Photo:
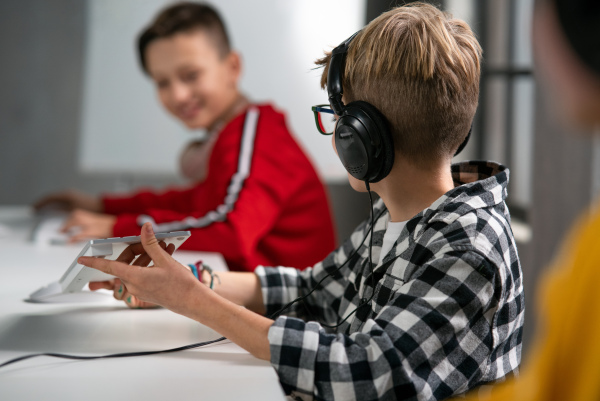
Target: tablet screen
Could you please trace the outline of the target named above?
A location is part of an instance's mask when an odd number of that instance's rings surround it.
[[[82,256],[98,257],[110,260],[116,260],[123,251],[130,245],[142,242],[140,236],[132,236],[128,237],[122,237],[90,240],[85,245],[82,250],[59,280],[31,294],[29,299],[34,301],[39,300],[62,293],[72,293],[81,291],[86,284],[90,282],[110,280],[115,277],[94,269],[80,264],[76,261]],[[178,232],[158,233],[154,234],[159,241],[164,241],[167,245],[174,244],[176,250],[192,234],[188,231],[176,231]]]

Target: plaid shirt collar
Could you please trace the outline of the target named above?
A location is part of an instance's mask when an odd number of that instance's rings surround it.
[[[407,224],[409,231],[414,232],[415,238],[421,235],[428,225],[437,222],[442,222],[446,224],[450,224],[460,217],[476,209],[494,207],[502,204],[507,196],[507,189],[509,178],[509,172],[508,168],[498,163],[486,161],[468,161],[451,165],[451,169],[455,187],[439,198],[428,207],[411,219]]]
[[[510,217],[504,201],[507,196],[507,188],[509,180],[509,169],[499,163],[488,161],[467,161],[454,164],[451,167],[455,187],[443,195],[408,221],[405,228],[393,246],[383,259],[381,264],[374,263],[378,266],[398,257],[397,245],[406,239],[406,235],[412,235],[412,239],[415,243],[430,226],[438,222],[449,225],[462,216],[479,209],[492,207],[504,210],[505,217],[510,223]],[[373,260],[378,261],[383,239],[390,217],[389,212],[380,198],[375,205],[374,210],[375,216],[381,216],[375,221],[373,243]],[[361,255],[366,258],[366,252]]]

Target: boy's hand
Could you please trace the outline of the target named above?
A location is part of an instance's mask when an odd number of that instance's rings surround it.
[[[105,289],[113,291],[113,295],[115,299],[119,300],[123,300],[127,306],[133,309],[144,309],[157,308],[158,305],[149,302],[145,302],[140,300],[135,296],[128,292],[125,286],[120,279],[111,280],[102,282],[89,282],[89,288],[91,291],[95,291],[99,289]]]
[[[95,291],[99,289],[105,289],[113,291],[113,295],[115,299],[124,301],[129,308],[156,308],[158,305],[140,300],[135,296],[129,293],[124,284],[123,284],[119,278],[102,282],[90,282],[89,287],[91,291]],[[116,260],[116,261],[143,267],[145,267],[149,265],[151,261],[150,257],[144,252],[140,243],[126,248]],[[175,248],[172,246],[168,248],[162,240],[159,244],[162,249],[165,249],[170,256]],[[142,252],[136,260],[137,253],[141,250]]]
[[[69,190],[52,194],[51,194],[37,201],[33,206],[37,211],[44,208],[53,208],[61,210],[71,211],[75,209],[82,209],[93,212],[102,212],[103,207],[100,199],[96,197],[74,190]]]
[[[65,223],[61,229],[61,232],[66,233],[70,233],[69,242],[75,242],[92,238],[106,238],[113,235],[113,228],[116,222],[116,217],[111,215],[101,214],[77,209],[70,214]]]
[[[141,301],[163,306],[177,313],[185,315],[187,302],[192,300],[192,296],[196,291],[209,290],[199,282],[187,268],[171,257],[174,247],[173,243],[163,249],[154,235],[151,224],[146,222],[141,231],[141,243],[132,245],[125,250],[118,260],[114,261],[91,257],[81,257],[77,260],[83,265],[94,268],[117,277],[124,286],[123,291]],[[131,265],[126,263],[134,260],[137,255],[142,255]],[[153,267],[145,267],[151,260],[155,263]],[[112,288],[118,290],[116,280]]]

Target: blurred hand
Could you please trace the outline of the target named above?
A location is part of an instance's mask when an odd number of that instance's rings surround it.
[[[37,201],[33,206],[37,210],[45,208],[52,208],[62,210],[71,211],[75,209],[82,209],[97,213],[102,212],[103,207],[100,199],[96,197],[74,190],[68,190],[51,194]]]
[[[180,314],[189,315],[193,302],[203,290],[210,291],[206,286],[202,285],[188,269],[171,257],[175,246],[171,244],[165,248],[159,243],[154,234],[150,223],[145,223],[141,231],[141,243],[132,245],[125,250],[118,260],[114,261],[91,257],[79,257],[78,262],[86,266],[94,268],[117,277],[124,286],[123,292],[131,296],[131,303],[136,306],[148,304],[140,304],[132,302],[143,302],[160,305]],[[115,297],[123,297],[119,292],[116,279],[112,287],[118,291]],[[111,286],[99,287],[90,283],[90,288],[106,288]],[[128,265],[138,254],[139,256],[132,265]],[[146,267],[151,260],[155,263],[152,267]],[[128,301],[128,306],[132,306]]]
[[[75,242],[92,238],[105,238],[113,236],[113,228],[116,222],[116,217],[112,215],[101,214],[79,209],[77,209],[70,214],[61,230],[61,231],[70,235],[69,242]]]

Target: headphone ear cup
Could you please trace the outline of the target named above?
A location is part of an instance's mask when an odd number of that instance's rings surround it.
[[[394,159],[395,155],[393,139],[387,120],[377,108],[369,103],[364,101],[356,101],[349,103],[346,108],[350,114],[353,107],[358,107],[363,113],[367,115],[371,123],[362,121],[367,130],[372,143],[380,145],[374,147],[368,156],[370,168],[368,174],[369,182],[374,183],[379,181],[387,176],[390,172],[394,163]]]

